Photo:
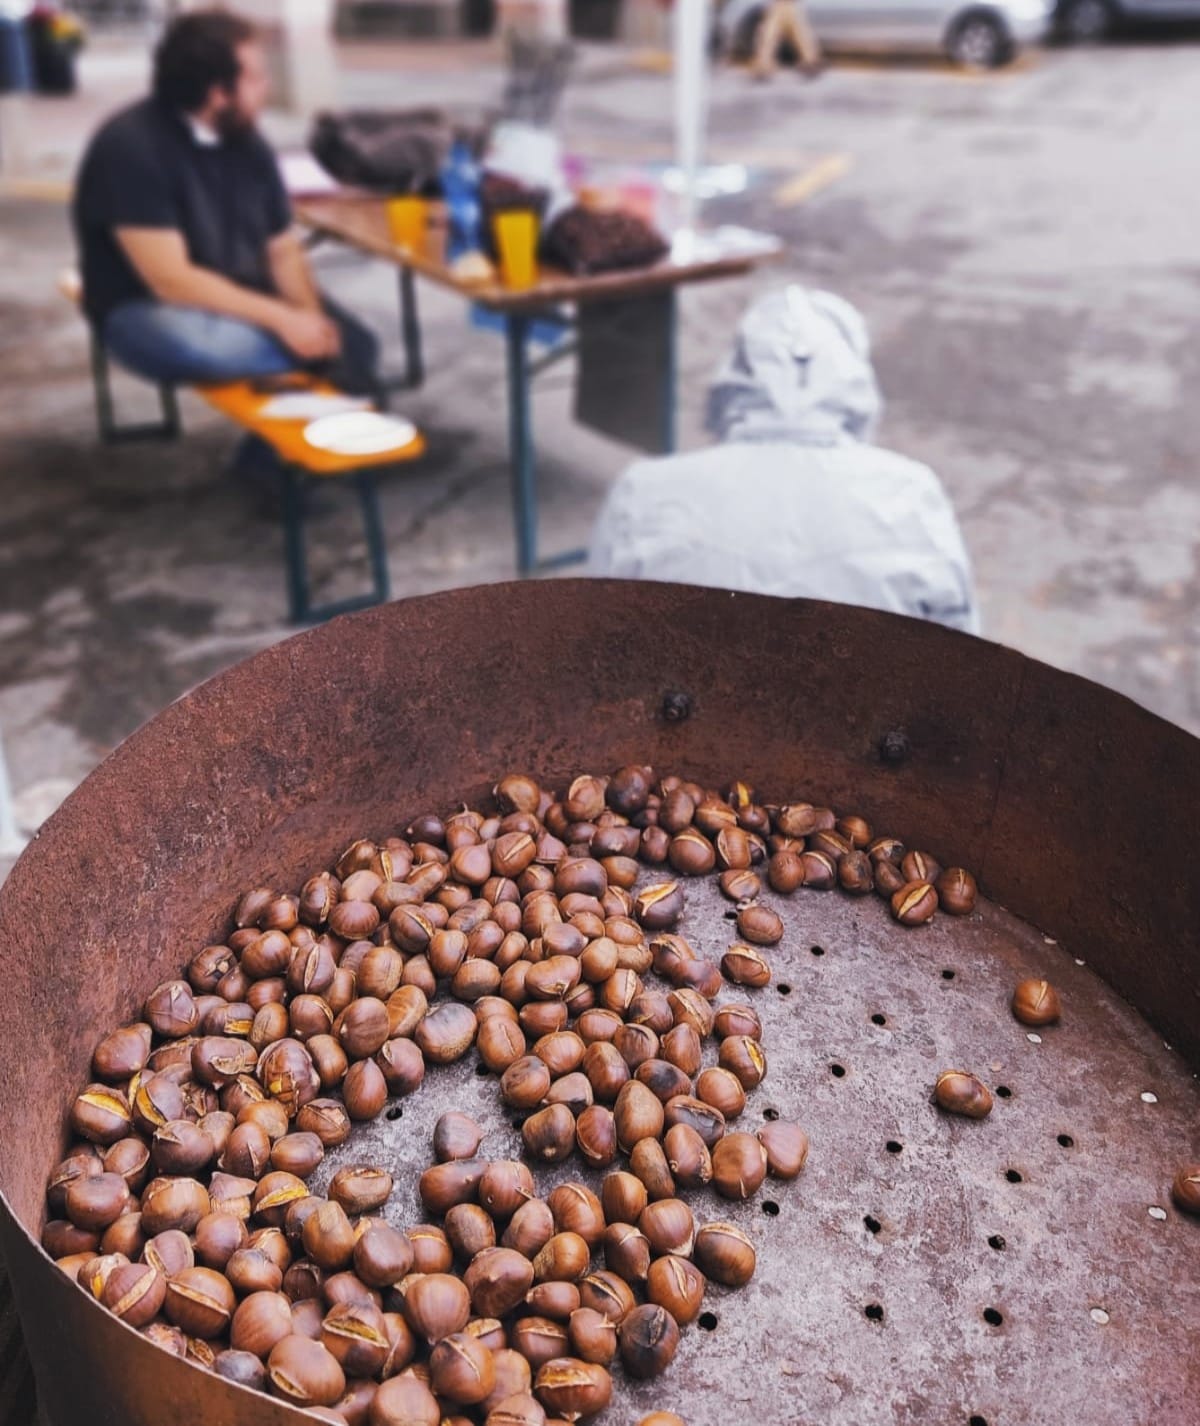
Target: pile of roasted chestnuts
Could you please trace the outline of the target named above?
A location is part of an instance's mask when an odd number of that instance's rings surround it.
[[[802,1172],[809,1143],[801,1127],[776,1120],[749,1134],[733,1126],[768,1070],[759,1017],[749,1001],[715,1002],[725,985],[759,989],[772,979],[768,950],[784,936],[781,917],[759,899],[764,883],[785,896],[804,888],[880,895],[905,926],[974,909],[974,879],[826,807],[761,805],[742,782],[721,793],[630,765],[605,778],[583,774],[557,798],[523,774],[503,778],[488,809],[417,816],[399,836],[357,842],[294,893],[258,886],[239,898],[225,942],[197,950],[180,977],[151,990],[136,1021],[114,1030],[94,1049],[92,1079],[69,1109],[74,1145],[50,1176],[43,1246],[99,1303],[164,1349],[344,1426],[538,1426],[596,1416],[611,1400],[613,1364],[639,1379],[664,1370],[711,1283],[738,1288],[755,1272],[755,1247],[738,1227],[697,1213],[682,1195],[702,1190],[735,1201]],[[367,1163],[341,1167],[320,1196],[307,1186],[328,1150],[422,1084],[428,1068],[460,1061],[473,1049],[520,1125],[526,1157],[536,1165],[578,1161],[603,1175],[597,1189],[569,1180],[540,1197],[528,1162],[481,1157],[481,1129],[457,1111],[442,1115],[418,1189],[426,1220],[403,1231],[380,1215],[394,1186],[387,1170]],[[739,936],[716,965],[698,955],[679,930],[688,879],[715,873]],[[992,1107],[988,1089],[968,1073],[946,1070],[933,1090],[941,1108],[979,1118]],[[1016,988],[1013,1012],[1028,1024],[1048,1024],[1060,1014],[1054,988],[1039,980]],[[1200,1207],[1200,1168],[1176,1179],[1179,1206]],[[642,1426],[681,1426],[680,1417],[656,1412]]]

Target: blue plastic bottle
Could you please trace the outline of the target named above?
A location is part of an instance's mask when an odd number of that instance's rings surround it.
[[[451,262],[466,253],[479,251],[481,246],[480,170],[469,145],[462,137],[455,139],[441,173],[443,192],[447,207],[448,235],[448,257]]]

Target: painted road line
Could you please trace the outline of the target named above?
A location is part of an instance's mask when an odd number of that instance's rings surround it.
[[[71,198],[72,184],[66,180],[9,177],[0,179],[0,198],[28,199],[58,203],[65,203]]]
[[[798,206],[837,181],[853,168],[853,157],[846,153],[834,153],[823,158],[810,168],[796,175],[774,190],[773,198],[776,205],[782,207]]]
[[[1011,62],[992,68],[972,68],[960,65],[944,55],[913,55],[844,51],[826,55],[829,72],[849,74],[882,74],[925,76],[963,82],[998,81],[1041,68],[1042,58],[1031,48],[1023,49]]]

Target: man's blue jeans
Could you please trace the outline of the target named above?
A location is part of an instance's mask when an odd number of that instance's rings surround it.
[[[100,333],[103,344],[121,365],[150,381],[171,384],[210,384],[274,376],[305,368],[306,364],[287,349],[271,332],[245,321],[197,309],[178,306],[147,299],[122,304],[109,314]],[[378,341],[367,327],[335,304],[325,301],[326,312],[341,331],[342,347],[339,359],[316,368],[342,389],[358,395],[378,395]]]

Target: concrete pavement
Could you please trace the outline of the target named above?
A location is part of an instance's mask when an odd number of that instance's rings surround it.
[[[713,157],[751,165],[750,191],[712,205],[712,215],[778,231],[789,243],[789,261],[772,275],[688,292],[683,303],[682,437],[697,444],[703,389],[739,314],[758,288],[788,278],[831,287],[862,307],[872,328],[887,407],[884,443],[934,466],[953,495],[977,569],[988,636],[1111,685],[1187,727],[1200,732],[1196,563],[1200,502],[1197,480],[1200,292],[1194,159],[1189,136],[1200,130],[1196,41],[1038,54],[1014,70],[974,79],[933,64],[839,66],[811,85],[785,73],[771,86],[753,86],[740,71],[715,76],[710,128]],[[0,199],[0,454],[5,496],[0,512],[0,724],[25,822],[32,825],[122,737],[193,683],[286,634],[279,526],[223,473],[233,434],[194,400],[185,399],[188,437],[176,446],[102,450],[95,441],[83,327],[53,288],[71,249],[63,206],[10,188]],[[500,340],[469,334],[459,301],[425,290],[429,384],[402,404],[432,438],[428,461],[385,482],[384,511],[397,596],[513,576]],[[571,148],[629,162],[670,153],[670,79],[615,49],[590,49],[565,103],[563,132]],[[550,376],[536,398],[546,550],[579,544],[627,451],[572,424],[568,372]],[[495,102],[502,77],[482,49],[343,49],[343,98],[362,103]],[[92,54],[80,99],[39,103],[29,193],[48,194],[68,176],[84,133],[99,113],[141,85],[145,52],[111,42]],[[394,275],[330,247],[317,256],[323,282],[373,322],[396,357]],[[353,509],[336,491],[315,552],[330,590],[348,588],[358,547]],[[279,140],[297,137],[286,121],[271,126]],[[145,390],[121,387],[135,408]]]

